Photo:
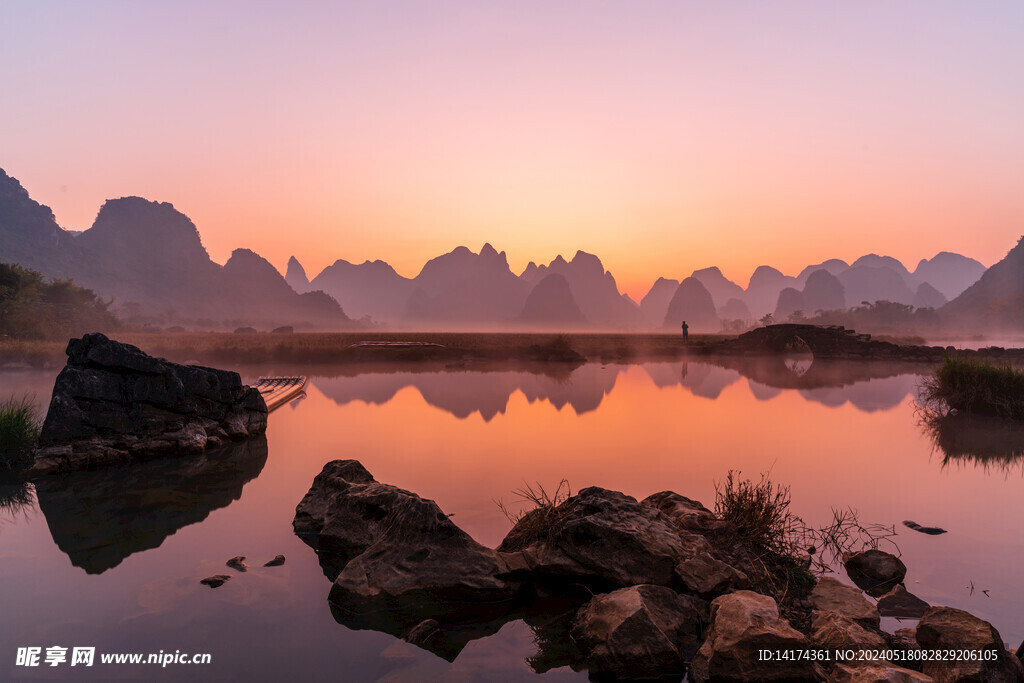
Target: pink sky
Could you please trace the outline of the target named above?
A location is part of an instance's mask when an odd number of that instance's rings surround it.
[[[314,274],[335,260],[383,259],[412,277],[427,259],[463,244],[477,252],[485,241],[507,251],[513,270],[581,250],[598,254],[624,290],[639,300],[657,276],[678,278],[712,264],[743,286],[756,266],[765,262],[790,274],[830,256],[851,260],[870,251],[895,256],[909,267],[941,250],[962,252],[990,266],[1024,234],[1024,56],[1024,5],[1018,3],[888,2],[823,5],[819,3],[522,2],[206,3],[68,3],[8,1],[0,11],[0,81],[6,98],[0,110],[0,165],[71,229],[88,228],[104,199],[130,195],[171,202],[194,220],[213,259],[223,263],[234,247],[250,247],[282,269],[293,254]]]

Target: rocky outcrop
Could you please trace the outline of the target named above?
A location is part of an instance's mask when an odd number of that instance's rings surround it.
[[[702,643],[700,637],[707,620],[708,608],[706,603],[690,596],[683,596],[668,588],[642,584],[595,597],[579,611],[572,626],[571,637],[584,652],[592,674],[627,679],[653,679],[684,674],[688,663]]]
[[[848,574],[855,584],[873,597],[878,597],[888,592],[903,581],[907,571],[906,567],[900,559],[889,553],[876,549],[870,549],[844,558],[844,565]]]
[[[922,667],[923,673],[931,676],[939,683],[1021,683],[1024,679],[1024,668],[1018,658],[1007,652],[998,631],[990,624],[964,611],[948,607],[931,607],[921,618],[916,630],[917,641],[922,650],[969,650],[979,652],[995,652],[995,659],[965,659],[925,661]]]
[[[70,341],[67,348],[68,362],[56,379],[53,394],[39,441],[33,472],[75,469],[162,456],[181,456],[202,453],[206,448],[264,433],[267,421],[267,406],[257,390],[242,384],[239,373],[202,367],[180,365],[149,356],[136,347],[111,340],[97,332]]]
[[[434,502],[393,486],[378,483],[356,460],[341,460],[328,463],[298,506],[293,525],[296,534],[317,551],[328,574],[336,576],[329,598],[334,606],[351,616],[355,627],[372,628],[398,634],[430,618],[445,624],[486,620],[509,611],[521,585],[508,577],[513,568],[500,553],[479,544],[450,520]]]
[[[690,663],[689,679],[695,683],[711,681],[820,681],[824,677],[813,662],[807,660],[777,659],[766,661],[759,655],[761,650],[806,650],[810,645],[806,637],[780,617],[777,605],[772,598],[749,591],[739,591],[715,599],[711,604],[711,624],[703,644]]]

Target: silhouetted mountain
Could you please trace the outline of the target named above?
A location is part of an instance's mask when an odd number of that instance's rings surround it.
[[[680,284],[678,280],[659,278],[640,302],[641,311],[650,325],[657,327],[663,323],[670,302]]]
[[[917,281],[904,265],[899,260],[889,256],[881,256],[872,253],[860,257],[851,264],[851,268],[863,267],[872,268],[887,268],[897,273],[908,287],[908,289],[912,289],[916,287]]]
[[[848,269],[838,274],[838,278],[845,288],[847,304],[852,307],[861,305],[864,301],[871,303],[881,300],[885,300],[903,304],[910,304],[913,299],[913,293],[900,273],[890,267],[856,266]]]
[[[570,287],[564,277],[558,273],[551,273],[541,280],[532,290],[528,296],[517,322],[532,324],[548,327],[576,327],[586,323],[586,319],[573,297]]]
[[[312,280],[310,287],[323,290],[335,298],[353,318],[368,316],[379,322],[396,322],[408,311],[409,299],[415,287],[413,281],[400,275],[388,264],[382,260],[369,261],[356,265],[344,260],[339,260],[325,269]]]
[[[803,294],[801,291],[791,287],[787,287],[780,292],[776,308],[773,315],[776,322],[783,322],[793,313],[797,311],[803,311],[806,316],[807,312]]]
[[[755,270],[750,279],[745,295],[745,300],[754,318],[759,319],[766,314],[775,312],[780,292],[787,287],[797,287],[797,279],[783,274],[778,270],[769,266],[761,265]]]
[[[731,320],[752,321],[753,317],[747,305],[740,298],[730,298],[725,304],[718,309],[719,318],[723,320]]]
[[[819,264],[806,266],[796,278],[799,286],[802,288],[810,274],[817,270],[824,269],[835,276],[851,267],[846,262],[839,259],[829,259]]]
[[[986,270],[979,280],[960,295],[938,310],[949,326],[969,328],[975,330],[983,328],[1018,331],[1024,329],[1024,237],[1022,237],[1003,259]]]
[[[817,311],[842,310],[846,309],[845,288],[839,279],[824,269],[820,269],[811,273],[808,277],[802,292],[805,308],[804,312],[809,316],[814,315]]]
[[[914,272],[914,277],[920,282],[927,282],[940,292],[947,299],[955,298],[980,279],[986,268],[978,261],[958,254],[947,252],[941,252],[930,260],[922,259]]]
[[[303,293],[310,290],[310,282],[304,268],[294,256],[291,256],[288,262],[285,277],[286,282],[298,293]]]
[[[74,236],[58,228],[49,209],[34,202],[16,180],[0,172],[0,260],[32,266],[47,277],[73,278],[78,284],[114,300],[113,310],[128,314],[167,322],[207,320],[213,325],[222,321],[241,321],[254,325],[309,325],[328,328],[344,327],[351,323],[337,304],[324,295],[301,296],[294,292],[271,265],[251,252],[236,253],[224,268],[211,261],[191,220],[168,203],[153,202],[135,196],[105,201],[90,229]]]
[[[718,267],[709,267],[692,272],[691,276],[700,281],[711,295],[716,307],[722,307],[731,298],[743,299],[744,291],[740,286],[729,280],[723,275]]]
[[[688,277],[681,282],[669,305],[664,322],[663,327],[673,330],[680,329],[682,322],[686,321],[691,332],[720,332],[720,322],[711,295],[700,281],[693,277]]]
[[[928,282],[922,282],[915,293],[912,305],[916,308],[931,308],[938,309],[947,302],[946,297]]]
[[[568,262],[559,255],[549,264],[524,271],[524,276],[538,280],[553,272],[562,275],[568,284],[574,298],[583,314],[592,326],[600,328],[632,328],[642,326],[643,317],[638,306],[629,297],[619,293],[615,279],[610,272],[605,271],[600,260],[596,256],[578,250],[572,261]]]
[[[428,261],[411,283],[423,292],[407,308],[408,316],[421,322],[468,323],[503,323],[516,317],[521,311],[531,286],[513,274],[509,268],[505,252],[498,253],[490,244],[486,244],[477,255],[462,245],[449,253]]]

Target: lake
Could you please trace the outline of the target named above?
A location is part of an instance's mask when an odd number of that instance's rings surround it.
[[[40,484],[34,504],[0,512],[0,580],[5,590],[0,678],[204,679],[273,680],[298,677],[317,680],[586,680],[586,674],[559,667],[539,677],[527,663],[536,650],[533,631],[522,621],[506,624],[496,635],[471,642],[453,663],[383,633],[350,630],[333,619],[326,599],[331,586],[312,551],[292,533],[293,511],[326,461],[357,458],[376,478],[432,499],[479,542],[494,547],[511,527],[496,501],[517,510],[522,504],[511,492],[529,482],[552,490],[565,478],[574,491],[595,484],[641,498],[666,488],[713,506],[715,486],[731,469],[757,480],[762,472],[791,487],[793,510],[811,524],[827,524],[834,508],[854,507],[861,522],[895,525],[909,590],[931,603],[963,608],[993,623],[1011,647],[1024,639],[1024,595],[1018,586],[1024,551],[1024,469],[1016,445],[970,457],[944,440],[948,454],[920,427],[914,407],[919,368],[871,363],[725,361],[588,365],[551,374],[422,366],[308,369],[307,396],[272,413],[265,440],[251,442],[224,456],[183,463],[149,462],[125,472],[89,472]],[[211,653],[210,665],[99,665],[89,669],[15,667],[17,647],[96,647],[97,653]],[[28,392],[47,401],[56,371],[0,372],[0,399]],[[243,378],[295,372],[296,368],[242,368]],[[903,527],[903,519],[949,531],[933,537]],[[235,555],[248,556],[249,572],[235,573],[224,562]],[[212,590],[199,579],[224,572],[233,579]],[[288,558],[282,567],[261,566],[279,553]],[[885,618],[887,630],[902,626]]]

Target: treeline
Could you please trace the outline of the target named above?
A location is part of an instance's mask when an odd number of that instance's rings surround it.
[[[819,310],[812,316],[807,316],[802,310],[798,310],[785,317],[777,318],[770,314],[764,316],[755,324],[740,320],[728,320],[722,321],[723,332],[738,334],[754,327],[779,323],[788,323],[822,325],[837,325],[862,332],[908,334],[933,334],[943,331],[946,323],[934,308],[916,308],[910,305],[880,300],[873,303],[865,303],[861,306],[843,310]]]
[[[110,303],[100,299],[92,290],[77,286],[70,280],[46,280],[40,273],[15,265],[0,263],[0,335],[20,339],[64,339],[93,331],[110,331],[118,329],[118,320],[108,309]]]

